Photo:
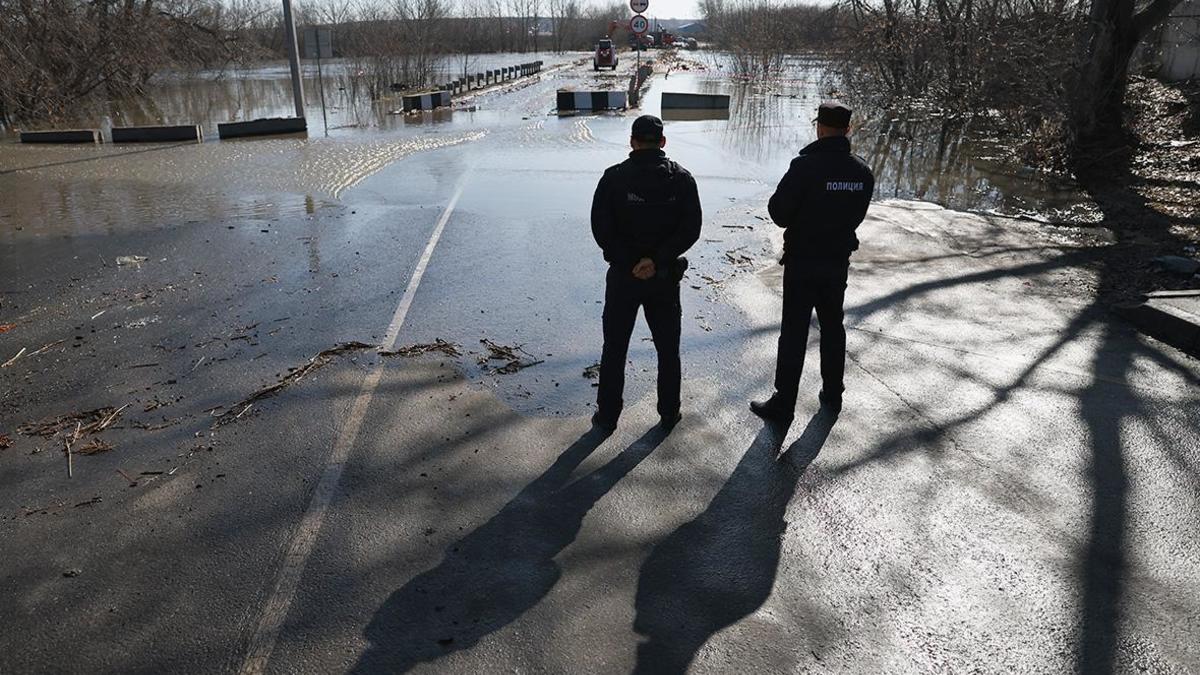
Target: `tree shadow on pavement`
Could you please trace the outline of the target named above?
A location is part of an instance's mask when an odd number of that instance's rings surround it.
[[[511,623],[549,594],[563,573],[554,558],[578,536],[583,519],[592,506],[664,441],[666,434],[655,426],[603,466],[568,484],[572,473],[607,438],[605,433],[593,428],[568,447],[547,470],[527,486],[487,522],[450,547],[439,566],[420,574],[393,593],[377,612],[364,632],[370,645],[352,671],[357,673],[402,672],[455,651],[469,649],[483,638]]]
[[[700,648],[719,631],[756,611],[768,598],[774,585],[786,523],[784,517],[801,475],[818,454],[837,419],[824,410],[811,419],[801,437],[780,456],[776,455],[786,431],[767,424],[761,429],[729,479],[700,516],[683,525],[656,546],[642,567],[637,589],[635,631],[648,639],[638,647],[636,673],[685,673]]]
[[[1096,340],[1090,351],[1086,382],[1071,392],[1077,403],[1090,454],[1086,468],[1091,490],[1084,498],[1090,507],[1080,553],[1076,562],[1078,613],[1073,665],[1081,673],[1110,673],[1124,668],[1122,624],[1129,577],[1129,493],[1132,443],[1127,439],[1130,426],[1152,416],[1151,403],[1131,382],[1142,358],[1187,378],[1191,376],[1149,342],[1134,337],[1108,313],[1108,299],[1144,285],[1137,268],[1144,262],[1135,257],[1148,237],[1164,250],[1179,250],[1186,243],[1171,231],[1171,221],[1131,188],[1138,180],[1131,169],[1132,154],[1126,148],[1102,153],[1103,161],[1078,170],[1080,184],[1098,204],[1117,240],[1116,245],[1066,254],[1052,260],[916,284],[847,311],[847,315],[862,317],[936,290],[1003,277],[1034,275],[1060,267],[1093,264],[1098,275],[1100,295],[1076,313],[1051,345],[1037,353],[1010,384],[993,388],[990,402],[946,422],[925,415],[928,427],[907,430],[889,437],[861,458],[831,471],[834,476],[906,453],[925,451],[942,439],[953,442],[955,432],[980,419],[1031,385],[1033,376],[1054,357],[1095,330]],[[868,376],[879,377],[854,361]]]
[[[1079,395],[1082,417],[1089,434],[1092,452],[1089,476],[1092,486],[1092,504],[1088,540],[1078,567],[1082,583],[1080,630],[1076,666],[1081,673],[1115,673],[1121,640],[1122,609],[1128,573],[1127,563],[1129,463],[1122,428],[1148,414],[1145,401],[1127,386],[1122,393],[1123,403],[1115,408],[1111,390],[1097,377]],[[1100,280],[1101,296],[1138,282],[1130,267],[1137,263],[1135,244],[1149,235],[1169,250],[1184,244],[1171,230],[1171,220],[1156,210],[1132,187],[1139,180],[1133,170],[1133,148],[1137,141],[1130,136],[1116,153],[1105,153],[1105,160],[1076,168],[1080,183],[1096,202],[1117,239],[1122,254],[1107,256],[1102,262]],[[1101,342],[1093,354],[1093,373],[1109,370],[1125,383],[1135,369],[1138,355],[1156,360],[1153,349],[1139,342],[1123,342],[1115,325],[1103,324]]]

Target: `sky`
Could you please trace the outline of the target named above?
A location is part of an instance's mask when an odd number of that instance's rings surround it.
[[[649,18],[659,18],[664,19],[677,18],[681,19],[688,18],[700,18],[700,13],[697,0],[650,0],[649,8],[644,14]]]
[[[644,14],[649,18],[669,19],[673,18],[682,19],[697,19],[701,17],[698,0],[649,0],[649,8]],[[804,4],[823,5],[833,5],[837,0],[804,0]],[[797,0],[784,0],[783,4],[793,4]]]

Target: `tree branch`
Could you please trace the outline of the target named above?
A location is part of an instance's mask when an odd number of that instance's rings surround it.
[[[1153,0],[1151,4],[1135,15],[1133,19],[1133,28],[1139,38],[1143,36],[1150,30],[1168,18],[1173,10],[1180,4],[1181,0]]]

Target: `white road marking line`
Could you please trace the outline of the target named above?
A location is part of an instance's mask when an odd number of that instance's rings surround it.
[[[307,510],[294,534],[278,575],[274,589],[267,601],[240,671],[244,675],[264,673],[322,525],[323,519],[342,474],[350,452],[354,446],[369,405],[383,374],[383,362],[381,358],[364,379],[344,425],[336,438],[333,448]],[[394,314],[380,350],[392,350],[439,239],[465,187],[465,175],[441,215],[421,256]]]

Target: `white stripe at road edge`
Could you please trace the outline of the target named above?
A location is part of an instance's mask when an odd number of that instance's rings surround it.
[[[277,578],[274,589],[267,601],[257,627],[251,639],[245,660],[239,672],[245,675],[256,675],[264,673],[322,524],[324,516],[341,476],[350,452],[355,444],[369,405],[382,376],[382,358],[365,377],[347,418],[334,443],[332,451],[306,511],[293,536]],[[465,175],[441,215],[419,260],[394,314],[380,349],[384,351],[393,349],[436,245],[464,189]]]

